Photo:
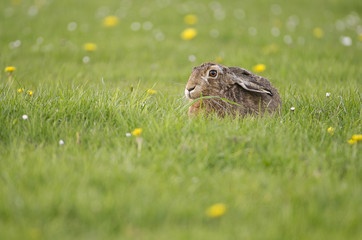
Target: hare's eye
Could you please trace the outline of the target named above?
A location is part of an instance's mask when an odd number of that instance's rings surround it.
[[[215,70],[210,70],[209,72],[209,76],[212,77],[216,77],[217,75],[217,71]]]

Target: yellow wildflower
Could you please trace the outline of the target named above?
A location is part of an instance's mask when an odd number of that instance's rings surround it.
[[[108,16],[103,19],[103,25],[106,27],[113,27],[117,25],[119,21],[118,17],[111,15],[113,16]]]
[[[84,46],[84,50],[87,51],[91,52],[96,50],[97,49],[97,45],[94,43],[85,43]]]
[[[9,66],[5,68],[5,72],[11,73],[15,71],[17,69],[13,66]]]
[[[142,128],[136,128],[130,133],[135,136],[140,136],[142,132]]]
[[[195,37],[197,34],[197,32],[195,28],[188,28],[184,30],[181,34],[181,38],[184,40],[190,40],[194,38],[195,38]]]
[[[331,135],[335,135],[334,134],[335,129],[333,127],[329,127],[327,130],[329,134],[330,133]]]
[[[26,89],[23,88],[19,88],[18,91],[18,93],[20,93],[24,91]]]
[[[152,89],[148,89],[147,92],[149,94],[156,94],[157,92],[157,91]]]
[[[226,210],[226,205],[222,203],[218,203],[209,207],[205,212],[208,217],[212,218],[216,218],[221,216],[225,214]]]
[[[324,35],[324,31],[320,28],[318,27],[313,29],[313,33],[316,38],[322,38]]]
[[[357,141],[357,142],[362,140],[362,134],[354,134],[356,135],[352,135],[352,140]]]
[[[223,60],[221,56],[217,56],[215,60],[216,60],[217,63],[221,63]]]
[[[190,14],[186,15],[184,18],[184,22],[189,25],[193,25],[197,23],[198,19],[196,15]]]
[[[28,90],[27,93],[29,96],[33,95],[33,91],[32,90]]]
[[[356,143],[357,141],[358,140],[351,139],[347,141],[348,143],[352,145]]]
[[[266,67],[266,65],[262,64],[258,64],[253,67],[253,71],[257,72],[261,72],[265,71]]]

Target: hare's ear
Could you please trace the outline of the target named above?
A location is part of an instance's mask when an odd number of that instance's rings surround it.
[[[238,76],[234,74],[232,74],[232,78],[236,84],[237,84],[243,88],[244,89],[248,91],[261,93],[265,93],[271,96],[273,96],[273,93],[267,87],[262,85],[258,82],[253,79],[252,76],[248,75]]]

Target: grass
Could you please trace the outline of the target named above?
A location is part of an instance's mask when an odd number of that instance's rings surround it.
[[[0,14],[1,67],[16,66],[12,83],[8,85],[8,75],[2,72],[0,79],[0,239],[359,239],[362,235],[361,227],[362,169],[360,157],[361,142],[353,145],[347,143],[353,134],[361,134],[361,56],[362,44],[359,39],[361,3],[357,1],[286,1],[220,2],[222,11],[216,2],[146,1],[24,1],[8,2]],[[187,118],[187,101],[183,98],[183,89],[193,66],[221,58],[224,65],[251,68],[261,62],[268,67],[261,75],[266,76],[280,92],[284,103],[282,113],[277,117],[222,119],[215,116]],[[197,14],[199,21],[195,27],[199,33],[194,40],[185,41],[180,38],[181,31],[188,27],[182,18],[189,13]],[[206,209],[216,203],[224,203],[228,209],[221,218],[211,219],[205,215]],[[102,26],[102,18],[113,13],[121,19],[113,29]],[[142,128],[142,149],[138,151],[136,136],[126,137],[134,128]],[[87,42],[95,42],[99,48],[93,52],[85,52],[82,45]],[[320,39],[312,35],[315,27],[322,28],[324,35]],[[342,36],[350,37],[353,45],[345,46],[339,41]],[[141,31],[131,31],[130,25],[134,22],[141,22]],[[142,30],[142,23],[152,21],[152,31]],[[272,14],[273,3],[283,10],[280,15]],[[272,27],[280,29],[280,36],[275,37],[269,32]],[[67,31],[69,22],[77,22],[76,31]],[[215,28],[220,35],[213,39],[208,32]],[[20,47],[10,48],[9,44],[17,40],[21,41]],[[345,24],[345,29],[336,30],[337,20]],[[257,29],[257,36],[249,35],[250,26]],[[161,32],[166,38],[159,42],[155,36]],[[27,15],[35,9],[33,5],[39,10],[35,16]],[[90,63],[81,62],[85,55],[90,57]],[[286,34],[292,39],[291,45],[285,42]],[[197,57],[195,63],[188,60],[190,55]],[[335,129],[333,136],[326,130],[330,127]],[[147,93],[148,89],[158,90],[156,94]],[[34,90],[34,95],[27,95],[26,90]],[[297,22],[294,30],[287,26]],[[18,88],[25,88],[25,92],[17,93]],[[26,113],[28,120],[21,118]],[[224,19],[216,20],[224,14]]]

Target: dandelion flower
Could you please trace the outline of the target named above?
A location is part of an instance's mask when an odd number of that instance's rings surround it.
[[[14,66],[9,66],[5,68],[5,72],[10,73],[14,72],[16,69]]]
[[[195,37],[197,34],[197,32],[195,28],[188,28],[184,30],[181,34],[181,38],[184,40],[190,40],[194,38],[195,38]]]
[[[5,72],[7,72],[8,78],[8,82],[10,86],[12,83],[12,76],[13,72],[17,69],[13,66],[9,66],[5,68]]]
[[[136,128],[130,133],[134,136],[140,136],[142,132],[142,128]]]
[[[118,17],[111,15],[113,16],[108,16],[103,19],[103,25],[106,27],[113,27],[117,25],[119,21]]]
[[[157,91],[152,89],[148,89],[147,92],[147,93],[153,95],[151,94],[156,94],[157,92]]]
[[[64,145],[65,144],[64,140],[60,139],[62,140],[59,140],[59,145]]]
[[[352,135],[352,140],[357,141],[361,141],[362,139],[362,134],[354,134],[356,135]]]
[[[27,120],[28,119],[28,115],[24,115],[22,116],[23,120]]]
[[[318,27],[313,29],[313,34],[315,37],[320,39],[321,38],[324,36],[324,31],[320,28]]]
[[[258,64],[253,67],[253,71],[258,72],[262,72],[266,70],[266,65],[262,64]]]
[[[20,93],[24,91],[25,89],[24,88],[20,88],[16,91],[18,91],[18,93]]]
[[[295,107],[291,107],[290,110],[293,111],[295,110]]]
[[[218,203],[211,206],[207,209],[206,210],[206,215],[211,218],[216,218],[221,216],[225,214],[226,210],[226,205],[222,203]]]
[[[334,135],[335,129],[333,127],[329,127],[327,130],[329,134],[330,133],[332,135]]]
[[[84,50],[87,51],[91,52],[96,50],[97,49],[97,45],[94,43],[85,43],[84,46]]]
[[[356,143],[357,141],[353,139],[349,139],[347,142],[352,145]]]
[[[189,25],[193,25],[197,23],[198,19],[196,15],[190,14],[186,15],[184,18],[184,22]]]
[[[32,90],[28,90],[27,93],[30,97],[31,96],[33,95],[33,91]]]

